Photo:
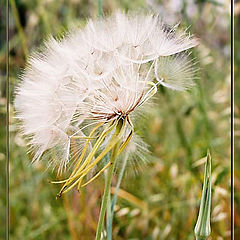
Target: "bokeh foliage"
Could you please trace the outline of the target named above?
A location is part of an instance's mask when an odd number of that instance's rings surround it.
[[[151,159],[147,165],[143,165],[138,175],[130,173],[135,171],[129,167],[121,185],[113,225],[113,239],[143,239],[147,240],[158,239],[193,239],[194,235],[193,229],[196,222],[203,180],[204,158],[209,148],[212,156],[212,178],[213,184],[211,224],[212,228],[211,239],[230,239],[230,76],[230,18],[228,1],[213,1],[199,0],[195,1],[125,0],[103,0],[103,12],[107,15],[117,9],[149,11],[159,12],[168,24],[172,24],[181,20],[181,27],[191,26],[189,30],[200,38],[201,44],[193,53],[198,60],[199,77],[193,90],[184,93],[161,89],[154,100],[155,106],[146,117],[136,125],[136,129],[150,147]],[[10,124],[10,239],[94,239],[104,182],[102,177],[91,184],[79,194],[75,190],[58,200],[54,199],[60,187],[50,184],[47,180],[56,178],[56,173],[46,169],[44,161],[32,166],[24,140],[18,133],[12,103],[14,98],[13,93],[21,72],[25,65],[28,54],[37,49],[50,34],[60,39],[68,29],[84,26],[87,18],[96,18],[98,14],[97,1],[91,0],[10,0]],[[0,111],[1,123],[5,121],[6,92],[4,81],[1,87]],[[1,137],[0,160],[2,168],[6,150],[3,143],[5,136],[4,123],[0,130]],[[1,44],[0,55],[1,61],[5,59],[6,45]],[[0,71],[2,79],[5,73],[5,67],[2,63]],[[239,124],[239,108],[236,108],[236,124]],[[0,208],[4,205],[6,199],[0,198]],[[5,184],[3,175],[0,179],[2,185]],[[4,229],[1,228],[0,236],[4,236]],[[236,181],[236,189],[239,189],[240,183]],[[238,227],[240,221],[237,215],[236,222]],[[236,201],[239,204],[239,196],[235,195]],[[240,63],[240,59],[236,58],[236,64]],[[1,210],[1,220],[5,215]],[[240,72],[236,67],[236,76]],[[4,196],[3,188],[0,196]],[[235,93],[239,100],[239,93]]]

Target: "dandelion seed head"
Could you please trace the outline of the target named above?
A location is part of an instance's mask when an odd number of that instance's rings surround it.
[[[45,42],[44,48],[40,51],[31,55],[26,68],[21,78],[21,82],[17,88],[15,102],[16,116],[21,122],[22,133],[28,137],[31,149],[34,153],[34,160],[39,160],[44,153],[60,149],[61,154],[57,154],[55,165],[62,169],[81,154],[82,145],[86,140],[78,140],[84,137],[99,122],[106,123],[121,118],[125,118],[135,112],[156,93],[158,84],[176,90],[184,90],[192,87],[195,71],[194,64],[189,55],[186,51],[198,44],[198,40],[186,32],[180,32],[177,25],[171,28],[166,28],[158,15],[128,14],[117,12],[111,16],[100,20],[89,20],[85,28],[69,32],[61,41],[51,38]]]

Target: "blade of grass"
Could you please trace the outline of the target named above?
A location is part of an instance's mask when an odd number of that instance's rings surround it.
[[[119,189],[118,192],[118,196],[123,199],[127,200],[127,201],[143,210],[146,210],[148,207],[147,203],[142,200],[138,198],[132,194],[122,189]],[[112,186],[111,191],[114,195],[116,191],[116,188],[114,187],[113,188]]]
[[[19,15],[18,10],[16,6],[15,0],[10,0],[10,3],[12,11],[15,21],[18,33],[19,33],[19,36],[21,40],[23,50],[24,54],[24,58],[27,59],[28,53],[28,51],[26,39],[23,28],[21,24]]]

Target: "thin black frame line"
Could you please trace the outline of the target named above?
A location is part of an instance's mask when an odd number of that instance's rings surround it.
[[[6,200],[6,239],[8,240],[9,238],[9,1],[7,0],[6,3],[6,79],[6,88],[7,106],[6,125],[7,125],[6,130],[6,195],[7,193]]]
[[[231,0],[231,57],[231,216],[231,239],[235,240],[234,239],[234,0]],[[9,240],[9,2],[10,1],[6,0],[6,92],[7,104],[6,127],[6,196],[6,239]]]
[[[232,0],[230,4],[231,4],[231,239],[235,240],[234,239],[234,0]]]

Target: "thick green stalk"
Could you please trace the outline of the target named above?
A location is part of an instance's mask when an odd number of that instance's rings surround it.
[[[111,160],[110,158],[111,164],[108,170],[107,175],[104,193],[101,206],[100,214],[98,222],[97,230],[96,235],[96,240],[100,240],[103,227],[105,214],[107,205],[108,197],[109,197],[112,179],[113,174],[116,162],[116,159],[119,147],[119,141],[114,147],[112,151]],[[117,135],[120,131],[122,127],[123,122],[120,120],[116,128],[115,135]]]

